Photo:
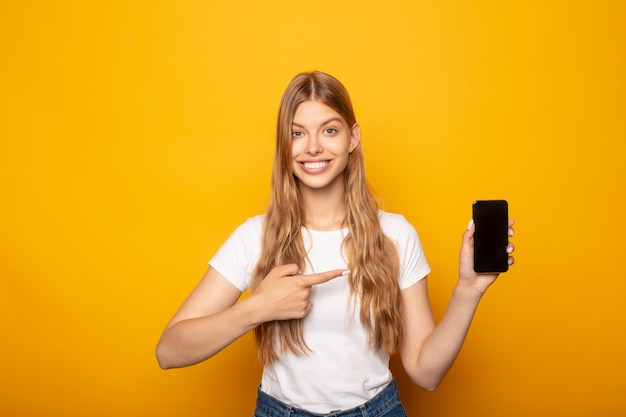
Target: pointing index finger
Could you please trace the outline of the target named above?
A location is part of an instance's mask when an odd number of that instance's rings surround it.
[[[349,270],[341,269],[337,269],[335,270],[327,271],[325,272],[307,275],[302,276],[304,282],[306,286],[310,286],[327,282],[340,276],[347,276],[350,272]]]

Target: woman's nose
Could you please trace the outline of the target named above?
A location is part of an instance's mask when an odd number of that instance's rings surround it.
[[[306,152],[311,155],[314,156],[319,154],[322,153],[323,149],[320,142],[317,137],[311,135],[307,144]]]

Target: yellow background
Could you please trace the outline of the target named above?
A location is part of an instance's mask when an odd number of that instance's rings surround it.
[[[152,352],[164,325],[204,272],[208,259],[239,223],[266,208],[278,99],[289,80],[300,70],[320,69],[336,75],[350,89],[362,131],[369,179],[385,210],[403,213],[418,229],[431,264],[430,289],[435,316],[441,317],[454,283],[460,236],[471,215],[471,202],[480,198],[506,198],[517,224],[517,264],[494,285],[482,302],[463,351],[439,390],[429,394],[410,384],[394,357],[393,366],[410,416],[622,416],[626,414],[626,275],[624,271],[626,193],[626,8],[623,1],[283,1],[4,1],[0,4],[0,192],[0,357],[1,365],[0,414],[4,416],[251,416],[260,372],[250,336],[245,336],[210,361],[188,369],[160,371]]]

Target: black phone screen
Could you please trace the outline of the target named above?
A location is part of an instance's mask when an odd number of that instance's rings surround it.
[[[478,273],[489,273],[506,272],[508,269],[508,255],[507,251],[508,241],[508,203],[504,200],[478,200],[473,203],[473,219],[475,224],[474,245],[474,270]]]

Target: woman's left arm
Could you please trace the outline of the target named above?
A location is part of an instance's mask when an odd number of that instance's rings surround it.
[[[435,325],[428,298],[427,281],[424,279],[401,292],[401,300],[403,315],[403,340],[400,350],[401,359],[406,372],[414,383],[429,391],[436,389],[455,360],[464,342],[479,301],[487,289],[497,278],[499,274],[475,274],[473,264],[473,239],[475,227],[472,223],[463,236],[459,264],[459,280],[453,292],[444,316],[439,324]],[[513,220],[509,224],[509,236],[513,235]],[[510,243],[508,249],[509,254],[513,252],[514,246]],[[509,263],[514,261],[510,256]]]

